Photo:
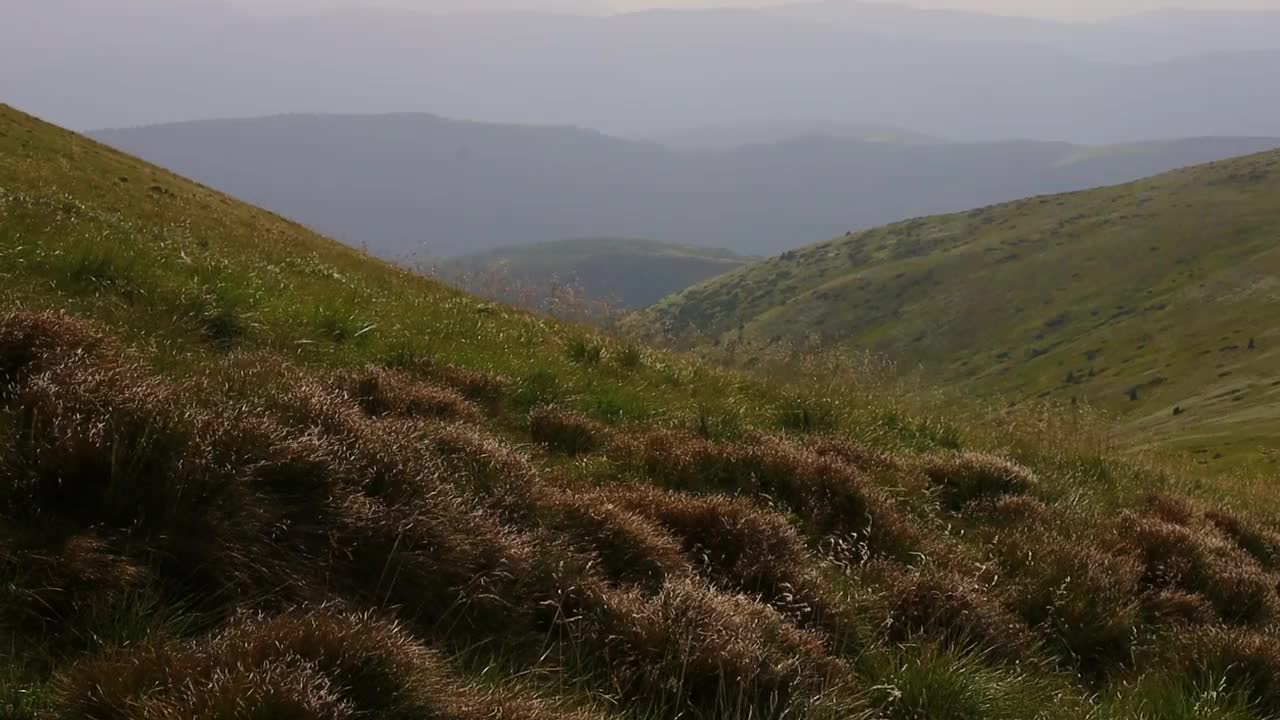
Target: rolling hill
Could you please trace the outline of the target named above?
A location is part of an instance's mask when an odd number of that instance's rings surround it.
[[[639,237],[729,249],[742,254],[772,254],[850,230],[858,230],[921,215],[957,211],[1037,193],[1061,192],[1132,180],[1171,169],[1279,147],[1277,138],[1207,138],[1098,147],[1036,142],[897,144],[818,135],[721,151],[678,150],[654,144],[624,140],[581,129],[462,122],[428,115],[401,114],[376,116],[292,116],[190,123],[95,132],[94,138],[388,258],[400,258],[423,251],[436,258],[472,253],[515,244],[547,242],[577,237]]]
[[[0,712],[9,718],[408,718],[534,720],[949,718],[956,720],[1219,718],[1259,719],[1277,713],[1277,501],[1269,484],[1224,480],[1126,459],[1099,447],[1087,425],[1068,415],[979,419],[952,403],[945,414],[921,414],[903,394],[796,364],[776,375],[732,373],[477,299],[362,254],[288,221],[0,105]]]
[[[1280,338],[1272,321],[1280,307],[1273,280],[1280,267],[1280,153],[1273,152],[1181,170],[1130,184],[1065,195],[1036,197],[953,215],[921,218],[817,244],[723,276],[656,305],[640,323],[651,331],[679,334],[693,329],[715,344],[740,337],[768,343],[814,336],[826,343],[883,353],[908,370],[918,366],[931,383],[1014,399],[1086,400],[1124,418],[1127,439],[1187,447],[1210,459],[1223,454],[1274,457],[1280,417]]]
[[[602,301],[619,310],[642,309],[665,297],[742,266],[750,260],[729,251],[677,245],[646,240],[615,238],[585,238],[502,248],[449,260],[435,266],[432,272],[446,281],[481,295],[491,295],[516,304],[521,295],[541,296],[558,285],[567,285],[584,292],[586,299]]]

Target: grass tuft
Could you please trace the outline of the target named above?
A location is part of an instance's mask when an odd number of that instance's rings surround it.
[[[990,455],[970,452],[957,454],[936,455],[924,463],[923,471],[933,485],[938,489],[942,503],[950,510],[958,511],[975,501],[991,500],[1011,496],[1025,495],[1033,491],[1039,484],[1037,477],[1029,470],[1006,459]]]
[[[579,413],[551,407],[544,407],[533,410],[529,415],[530,432],[534,441],[542,444],[558,452],[570,455],[578,455],[596,450],[606,439],[608,432],[604,426]]]

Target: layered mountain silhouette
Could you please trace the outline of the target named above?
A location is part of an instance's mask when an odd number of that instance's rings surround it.
[[[581,129],[472,123],[425,115],[399,114],[379,116],[280,116],[257,119],[196,122],[93,133],[97,139],[388,257],[459,255],[498,247],[581,237],[624,236],[727,248],[743,254],[767,254],[806,245],[814,240],[916,216],[959,210],[1035,194],[1067,191],[1130,180],[1179,167],[1278,147],[1274,138],[1208,138],[1102,147],[1023,141],[993,143],[887,142],[819,134],[722,150],[675,149],[654,143],[624,140]]]

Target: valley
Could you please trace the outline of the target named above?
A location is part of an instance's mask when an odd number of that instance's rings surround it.
[[[726,250],[676,245],[645,240],[620,238],[583,238],[502,248],[428,264],[425,270],[447,282],[479,295],[492,297],[520,307],[537,307],[544,310],[564,292],[580,295],[583,301],[604,305],[601,309],[619,312],[642,309],[670,295],[745,265],[752,260]]]

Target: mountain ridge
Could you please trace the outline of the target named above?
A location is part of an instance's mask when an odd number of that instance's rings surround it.
[[[959,210],[1031,194],[1072,190],[1141,177],[1177,167],[1278,146],[1271,138],[1228,138],[1148,143],[1083,150],[1060,142],[894,144],[815,136],[716,151],[680,150],[569,127],[540,127],[452,120],[436,115],[406,113],[370,116],[286,115],[263,119],[207,121],[93,133],[93,137],[357,244],[364,243],[382,257],[402,258],[425,250],[430,256],[447,257],[514,243],[554,241],[569,237],[629,236],[732,249],[743,254],[765,254],[798,247],[818,238],[920,215]]]

